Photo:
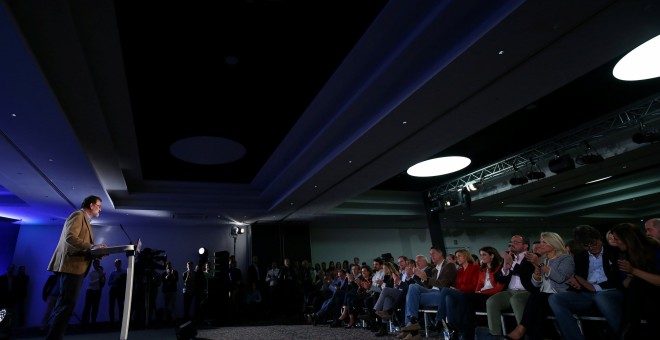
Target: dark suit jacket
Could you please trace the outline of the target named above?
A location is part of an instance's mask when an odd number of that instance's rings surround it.
[[[431,274],[426,282],[427,289],[428,288],[436,287],[441,288],[449,287],[455,285],[457,273],[457,269],[455,265],[451,264],[445,260],[441,268],[440,276],[437,275],[437,268],[433,267]]]
[[[520,264],[515,265],[511,270],[510,268],[508,275],[504,275],[500,269],[495,274],[495,278],[494,276],[496,282],[505,284],[507,288],[513,275],[519,276],[522,284],[525,289],[530,292],[539,292],[539,287],[534,286],[531,281],[531,278],[535,270],[534,265],[525,259],[523,259]]]
[[[47,270],[54,272],[60,272],[79,275],[86,275],[91,265],[91,257],[84,255],[89,255],[89,251],[93,244],[93,235],[89,220],[83,210],[77,210],[68,217],[64,225],[58,244],[49,264]]]
[[[622,277],[618,267],[618,262],[619,253],[618,249],[610,246],[605,242],[603,242],[604,246],[603,253],[601,257],[604,271],[608,280],[598,285],[603,289],[618,288],[622,288]],[[586,280],[588,278],[589,268],[589,251],[584,251],[579,253],[574,257],[575,265],[575,275],[582,277]],[[569,290],[575,290],[574,288],[570,287]],[[585,291],[583,289],[577,291]]]

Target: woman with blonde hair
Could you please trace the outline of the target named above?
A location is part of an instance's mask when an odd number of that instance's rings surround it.
[[[512,332],[505,336],[506,339],[522,339],[526,334],[530,340],[543,339],[543,327],[550,310],[547,298],[554,293],[567,291],[569,287],[567,280],[574,275],[574,261],[573,256],[569,255],[564,242],[559,234],[552,232],[541,232],[540,237],[540,244],[537,249],[541,257],[533,253],[526,253],[526,259],[535,265],[535,271],[532,277],[532,284],[541,288],[538,292],[531,293],[526,305],[521,322]]]

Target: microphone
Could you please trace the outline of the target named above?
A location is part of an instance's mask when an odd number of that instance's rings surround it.
[[[124,228],[122,224],[120,224],[120,226],[123,232],[124,232],[128,239],[130,243],[128,244],[133,245],[133,241],[132,240]]]

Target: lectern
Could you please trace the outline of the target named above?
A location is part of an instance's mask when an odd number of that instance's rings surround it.
[[[122,245],[120,246],[116,246],[91,250],[91,255],[94,257],[100,257],[117,253],[125,252],[127,256],[127,275],[125,293],[126,291],[123,311],[122,322],[120,337],[121,340],[126,340],[127,338],[130,319],[130,312],[131,306],[134,275],[134,258],[136,250],[136,245]]]

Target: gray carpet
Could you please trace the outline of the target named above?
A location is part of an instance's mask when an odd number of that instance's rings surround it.
[[[331,339],[397,339],[395,334],[383,337],[376,337],[374,333],[368,330],[359,328],[345,329],[343,327],[337,328],[331,328],[327,326],[295,325],[274,325],[270,326],[255,326],[229,327],[198,330],[197,339],[245,339],[254,340],[267,339],[271,340],[288,339],[312,339],[316,340]]]

